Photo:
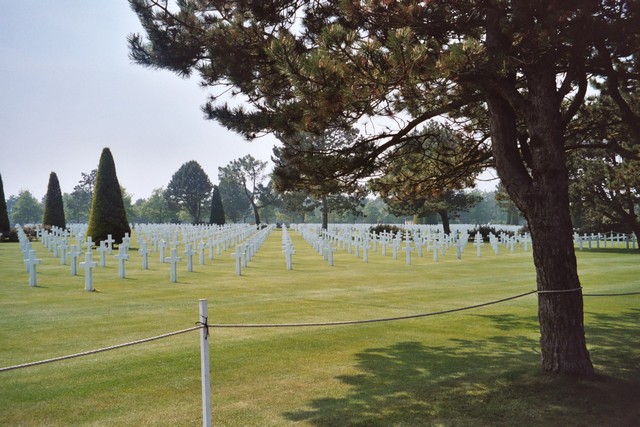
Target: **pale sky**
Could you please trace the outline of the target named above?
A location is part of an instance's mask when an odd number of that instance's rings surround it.
[[[268,161],[276,139],[270,136],[250,142],[212,121],[204,120],[200,107],[207,99],[207,91],[198,85],[198,76],[185,80],[167,71],[147,69],[132,63],[128,56],[126,37],[130,32],[140,32],[141,26],[126,0],[0,0],[0,169],[6,198],[25,189],[41,200],[46,192],[50,172],[56,172],[63,193],[71,193],[82,175],[96,168],[103,148],[109,147],[113,155],[120,184],[136,199],[148,197],[154,188],[165,187],[181,165],[190,160],[198,161],[215,185],[218,181],[218,167],[225,166],[232,160],[251,154],[258,159]],[[479,188],[491,188],[495,182]]]
[[[165,187],[181,165],[190,160],[197,160],[215,185],[218,181],[218,168],[249,153],[261,160],[269,160],[275,138],[267,137],[250,142],[212,121],[204,120],[200,107],[207,99],[207,91],[199,87],[197,76],[187,81],[167,71],[147,69],[132,63],[128,56],[126,37],[130,32],[140,32],[141,28],[126,0],[0,0],[0,169],[6,198],[25,188],[40,200],[46,192],[50,172],[57,172],[62,192],[72,192],[83,172],[87,173],[96,168],[103,148],[109,147],[113,155],[120,184],[136,198],[148,198],[154,188]]]

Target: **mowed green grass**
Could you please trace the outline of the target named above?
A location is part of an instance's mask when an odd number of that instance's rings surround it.
[[[585,323],[590,354],[600,376],[593,380],[576,380],[541,373],[536,295],[531,295],[503,303],[444,315],[391,322],[306,328],[211,329],[211,376],[213,420],[216,426],[531,426],[638,425],[640,416],[640,296],[585,298]],[[132,248],[126,279],[119,279],[116,259],[109,259],[107,267],[94,269],[95,292],[84,292],[83,269],[74,278],[38,241],[33,243],[42,264],[38,266],[38,287],[30,289],[17,244],[0,244],[0,366],[4,367],[108,346],[188,328],[198,321],[198,298],[208,299],[210,324],[321,322],[382,318],[440,311],[497,300],[536,289],[531,253],[502,251],[497,257],[486,244],[480,259],[470,244],[459,261],[453,247],[436,264],[430,252],[406,265],[403,251],[395,260],[370,251],[368,264],[343,250],[337,252],[332,268],[305,241],[291,232],[296,251],[293,271],[287,271],[281,248],[281,230],[275,231],[238,278],[230,249],[201,266],[195,257],[193,274],[186,271],[185,261],[178,268],[178,283],[169,283],[169,265],[160,263],[156,254],[150,255],[150,270],[142,270],[139,254]],[[199,334],[195,331],[166,339],[75,359],[0,373],[0,426],[201,426],[201,396]],[[613,249],[577,252],[584,293],[640,292],[639,254]]]

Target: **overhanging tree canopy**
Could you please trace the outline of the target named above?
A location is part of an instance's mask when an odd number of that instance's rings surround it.
[[[320,131],[338,125],[350,126],[362,118],[387,117],[397,120],[397,128],[381,128],[341,152],[358,158],[344,165],[354,177],[370,176],[385,160],[385,154],[408,137],[412,131],[431,118],[444,115],[469,136],[477,136],[477,152],[483,152],[483,135],[491,134],[490,147],[497,171],[506,189],[528,221],[532,236],[537,279],[543,369],[550,372],[591,375],[593,371],[584,336],[582,300],[571,233],[566,162],[566,129],[583,103],[590,77],[603,81],[600,90],[611,95],[636,144],[640,143],[640,119],[627,98],[630,86],[637,85],[640,15],[638,2],[599,0],[538,1],[458,0],[349,2],[285,0],[271,2],[179,1],[176,8],[151,0],[129,0],[147,34],[146,40],[136,34],[129,37],[132,58],[140,64],[172,70],[183,76],[198,72],[206,86],[228,85],[250,108],[219,104],[215,93],[203,109],[209,117],[250,138],[264,132]]]

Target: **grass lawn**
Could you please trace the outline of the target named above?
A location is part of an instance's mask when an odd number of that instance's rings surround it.
[[[640,424],[640,295],[621,297],[585,297],[585,319],[588,347],[599,378],[589,381],[546,375],[540,370],[536,295],[532,295],[499,304],[433,317],[361,325],[303,328],[211,329],[211,363],[213,422],[218,426],[586,426],[631,426]],[[336,252],[332,268],[296,232],[291,233],[296,250],[292,271],[288,271],[281,250],[281,231],[276,229],[239,277],[230,250],[201,266],[195,256],[193,273],[187,272],[184,260],[178,269],[178,283],[170,283],[169,265],[160,263],[157,254],[150,255],[149,270],[142,270],[139,254],[132,248],[125,279],[119,279],[116,259],[94,270],[94,292],[84,292],[83,269],[76,277],[37,241],[33,245],[42,261],[38,268],[38,287],[30,288],[17,244],[0,244],[0,367],[45,359],[145,338],[190,327],[198,320],[198,298],[208,298],[210,324],[323,322],[391,317],[445,310],[505,298],[535,289],[535,274],[530,251],[494,255],[487,243],[480,259],[471,244],[459,261],[453,247],[436,263],[428,253],[407,266],[402,252],[397,261],[370,251],[368,264],[343,251]],[[201,426],[199,335],[196,331],[167,339],[75,359],[0,373],[0,426]],[[585,293],[640,292],[639,254],[615,249],[578,251],[579,270]]]

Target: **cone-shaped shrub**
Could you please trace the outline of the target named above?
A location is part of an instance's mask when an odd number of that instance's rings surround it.
[[[125,233],[130,233],[130,228],[124,206],[121,189],[117,178],[115,166],[113,158],[109,148],[104,148],[101,155],[97,172],[93,195],[88,227],[87,236],[91,236],[94,242],[99,242],[107,239],[109,234],[111,234],[116,243],[121,243]]]
[[[4,234],[10,232],[10,225],[5,197],[4,194],[3,184],[1,174],[0,177],[0,233]]]
[[[50,174],[46,196],[43,219],[43,226],[46,227],[56,226],[63,229],[66,228],[63,200],[58,178],[55,172],[51,172]]]
[[[213,188],[212,199],[211,203],[210,224],[223,225],[225,224],[225,215],[221,197],[219,189],[216,184]]]

